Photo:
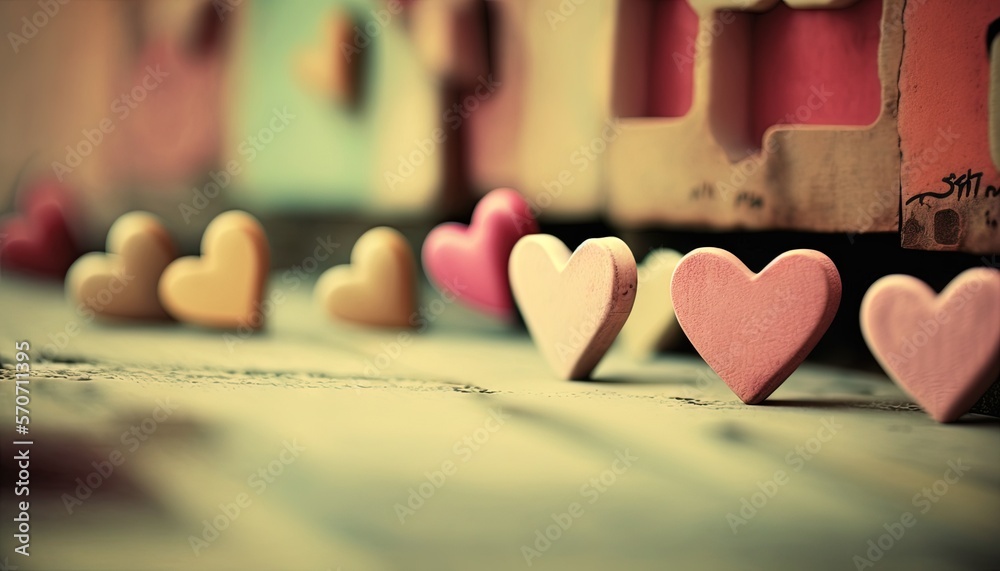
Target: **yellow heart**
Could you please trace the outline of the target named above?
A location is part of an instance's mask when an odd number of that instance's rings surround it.
[[[132,212],[119,217],[109,231],[106,245],[107,253],[90,253],[77,260],[69,270],[66,280],[67,295],[72,301],[101,317],[124,319],[164,319],[169,317],[158,299],[157,288],[162,273],[176,256],[176,251],[171,237],[158,218],[148,212]]]
[[[647,358],[657,351],[665,349],[682,337],[682,333],[674,312],[670,292],[670,284],[674,269],[682,257],[681,253],[668,249],[658,249],[649,253],[638,269],[638,284],[632,311],[621,332],[620,337],[627,351],[635,357]]]
[[[314,290],[317,300],[332,318],[368,325],[390,327],[413,327],[416,316],[416,263],[412,252],[405,238],[396,230],[386,227],[379,227],[370,230],[358,239],[352,251],[350,265],[337,266],[326,271],[319,279]]]
[[[181,321],[210,327],[259,329],[263,326],[265,316],[261,307],[269,261],[269,247],[263,228],[253,216],[241,211],[229,211],[218,216],[209,225],[204,233],[201,246],[202,257],[190,256],[178,259],[167,267],[159,283],[159,293],[162,304],[170,314]]]

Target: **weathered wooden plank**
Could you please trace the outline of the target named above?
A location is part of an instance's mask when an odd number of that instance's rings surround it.
[[[879,569],[982,568],[998,556],[996,512],[1000,506],[1000,436],[995,421],[974,415],[958,425],[939,425],[913,406],[882,376],[805,365],[762,406],[746,407],[694,357],[672,356],[636,363],[617,347],[597,370],[594,383],[554,380],[523,331],[506,331],[446,304],[431,325],[374,374],[364,368],[399,340],[398,334],[338,326],[321,317],[304,287],[276,310],[267,331],[234,345],[231,353],[218,333],[177,326],[139,328],[81,324],[81,332],[60,349],[32,352],[35,377],[32,386],[32,558],[10,560],[22,569],[249,568],[359,569],[520,567],[526,563],[524,547],[538,550],[532,568],[848,568],[907,511],[917,520],[877,563]],[[32,339],[38,349],[73,316],[58,292],[4,278],[0,283],[0,361],[10,363],[14,339]],[[70,514],[62,501],[116,449],[124,461]],[[243,493],[250,503],[196,556],[189,541]],[[934,501],[913,499],[960,460],[971,468]],[[122,435],[156,413],[162,418],[134,450]],[[1,529],[5,556],[11,544],[10,487],[5,485]],[[534,543],[553,521],[573,521],[549,546]],[[0,401],[6,411],[14,396],[9,363],[1,372]],[[253,475],[270,465],[279,473],[264,487]],[[422,486],[427,497],[409,513],[401,509]],[[758,503],[744,524],[735,524],[745,501]],[[285,465],[280,454],[291,442],[302,451]],[[573,502],[580,504],[580,517],[565,516]],[[10,457],[9,438],[4,438],[2,456]],[[174,410],[163,417],[162,402]]]

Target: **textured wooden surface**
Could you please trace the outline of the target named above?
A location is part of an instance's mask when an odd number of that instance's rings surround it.
[[[772,228],[863,233],[896,230],[899,187],[898,133],[896,127],[897,83],[902,47],[902,0],[866,0],[835,12],[793,11],[773,1],[705,0],[692,3],[699,15],[698,30],[668,29],[666,23],[652,34],[682,34],[689,48],[666,57],[657,73],[668,73],[685,61],[694,66],[692,105],[685,113],[670,117],[632,116],[618,121],[620,134],[608,149],[608,204],[612,220],[627,226],[665,224],[704,225],[716,228]],[[623,22],[648,19],[642,10],[651,3],[623,3]],[[620,65],[627,65],[627,58],[642,46],[622,46]],[[628,35],[624,43],[643,41],[642,35]]]
[[[899,85],[904,95],[899,102],[899,132],[902,163],[902,245],[907,248],[991,253],[1000,251],[1000,166],[995,164],[990,154],[990,47],[988,34],[989,26],[1000,18],[1000,4],[993,0],[974,0],[966,3],[964,10],[930,2],[926,7],[916,2],[907,3],[904,16],[906,47],[900,70]]]
[[[555,0],[502,0],[491,3],[495,19],[495,68],[491,71],[489,95],[476,94],[482,101],[474,107],[468,104],[470,131],[470,170],[473,187],[483,193],[503,185],[519,189],[532,205],[544,211],[545,218],[590,217],[600,212],[605,198],[605,150],[616,137],[612,117],[613,56],[617,15],[617,0],[590,0],[578,3]]]
[[[527,565],[522,551],[576,501],[572,525],[531,563],[531,568],[851,569],[878,538],[910,511],[917,522],[874,563],[877,569],[985,569],[997,561],[1000,502],[1000,434],[996,420],[976,415],[948,427],[934,422],[882,376],[804,365],[763,406],[744,406],[698,359],[676,355],[638,364],[614,347],[590,383],[555,380],[523,331],[512,332],[472,318],[430,293],[423,300],[427,330],[407,337],[330,324],[310,300],[311,285],[277,277],[271,283],[286,294],[265,332],[245,338],[181,326],[109,327],[87,322],[64,303],[61,289],[0,277],[0,335],[3,481],[0,558],[23,569],[516,569]],[[31,340],[31,508],[31,559],[12,555],[12,360],[15,340]],[[198,556],[189,540],[242,493],[251,503]],[[69,515],[62,500],[117,449],[125,460]],[[914,497],[944,477],[951,461],[970,469],[933,501]],[[422,484],[434,493],[401,522],[396,509]],[[126,432],[156,414],[163,418],[143,442]],[[731,515],[739,517],[743,499],[761,506],[734,533]],[[268,485],[253,475],[270,464],[282,470]],[[286,465],[280,463],[282,450],[293,444],[303,449]],[[427,473],[451,471],[439,488],[429,484]],[[175,409],[165,418],[158,401]]]

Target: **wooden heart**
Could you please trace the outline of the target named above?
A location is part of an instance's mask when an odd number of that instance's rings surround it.
[[[363,73],[365,69],[365,49],[355,44],[354,36],[357,30],[366,23],[356,19],[349,10],[334,8],[325,18],[319,44],[308,48],[297,55],[294,65],[303,86],[322,97],[331,99],[339,105],[351,107],[357,103],[364,80]]]
[[[67,220],[67,212],[72,211],[69,207],[70,191],[57,182],[45,180],[26,188],[18,197],[16,213],[0,221],[0,264],[5,269],[41,277],[62,279],[73,262],[77,259],[79,252]]]
[[[973,406],[1000,374],[1000,270],[975,267],[960,274],[938,295],[922,281],[906,275],[888,275],[874,283],[863,298],[860,315],[862,332],[869,348],[890,377],[908,393],[938,422],[950,422],[956,420]]]
[[[685,334],[705,361],[746,404],[756,404],[767,398],[801,363],[826,331],[838,308],[841,295],[841,281],[836,267],[826,255],[812,250],[793,250],[778,256],[758,274],[754,274],[737,258],[727,251],[715,248],[698,248],[684,257],[675,270],[671,285],[671,294],[677,318]]]
[[[629,248],[618,238],[610,237],[586,240],[573,254],[557,237],[537,234],[520,238],[510,256],[509,272],[512,291],[534,341],[551,367],[562,379],[586,379],[615,339],[632,309],[637,285],[637,271],[635,261]]]
[[[241,211],[230,211],[221,214],[211,222],[204,233],[201,246],[202,257],[190,256],[175,260],[164,271],[159,284],[159,292],[161,303],[171,315],[181,321],[210,327],[259,329],[263,327],[266,315],[261,305],[269,263],[269,248],[263,228],[253,216]]]
[[[636,357],[646,357],[673,344],[683,334],[676,319],[670,294],[670,283],[674,270],[682,257],[681,253],[668,249],[659,249],[649,253],[638,268],[638,280],[636,296],[632,311],[620,335],[621,340],[629,353]]]
[[[147,212],[131,212],[120,217],[109,230],[106,247],[108,253],[90,253],[77,260],[70,269],[66,279],[67,294],[73,302],[87,308],[97,316],[125,319],[164,319],[169,317],[159,301],[158,285],[162,272],[176,257],[176,251],[171,237],[158,218]]]
[[[415,325],[417,316],[416,263],[406,239],[396,229],[380,227],[369,230],[356,242],[351,254],[351,264],[334,267],[323,273],[315,287],[315,294],[318,301],[327,313],[333,318],[367,325],[389,327],[409,327]]]
[[[522,236],[539,232],[536,221],[523,197],[512,189],[496,189],[487,194],[477,205],[470,226],[454,223],[446,223],[438,226],[429,233],[422,248],[423,265],[429,279],[441,290],[448,291],[464,304],[487,314],[508,320],[514,316],[514,305],[508,278],[508,262],[513,247]],[[452,285],[459,284],[461,289]]]

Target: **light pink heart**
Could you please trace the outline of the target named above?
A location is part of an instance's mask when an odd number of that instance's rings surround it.
[[[746,404],[755,404],[764,400],[788,378],[816,345],[831,323],[839,305],[842,286],[837,268],[825,254],[812,250],[793,250],[778,256],[758,274],[754,274],[733,254],[717,248],[699,248],[686,255],[677,265],[671,283],[671,294],[677,319],[688,338],[705,361]]]
[[[514,305],[508,278],[508,261],[514,246],[522,236],[538,233],[538,227],[527,202],[513,189],[496,189],[487,194],[476,206],[470,225],[447,223],[439,225],[430,232],[422,247],[423,266],[429,278],[440,290],[449,292],[466,305],[488,314],[508,320],[514,316]]]
[[[909,276],[891,275],[878,280],[867,292],[862,303],[860,316],[862,332],[871,351],[890,377],[908,393],[938,422],[950,422],[956,420],[973,406],[1000,374],[1000,271],[987,268],[974,268],[959,274],[939,296],[921,280]]]

